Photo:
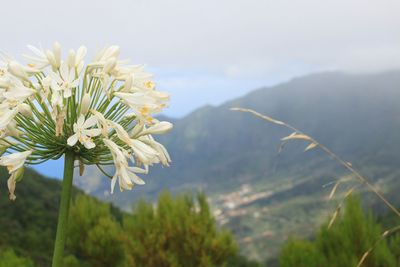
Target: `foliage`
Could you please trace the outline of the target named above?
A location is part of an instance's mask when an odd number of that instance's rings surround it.
[[[161,266],[221,266],[225,265],[235,267],[256,267],[256,264],[237,254],[237,245],[230,233],[217,227],[204,194],[200,194],[194,199],[190,194],[173,197],[168,193],[161,194],[156,209],[151,202],[140,201],[132,214],[124,213],[114,206],[97,200],[74,189],[74,196],[70,212],[66,256],[64,260],[64,267],[91,267],[114,266],[118,267],[151,266],[152,262],[160,262]],[[0,207],[1,211],[0,222],[0,267],[5,266],[31,267],[36,266],[50,266],[53,248],[60,190],[60,181],[47,179],[27,168],[23,182],[17,188],[17,200],[11,203],[5,194],[0,195]],[[0,168],[0,177],[7,177],[6,171]],[[5,188],[6,179],[1,179],[1,188]]]
[[[174,198],[166,191],[159,196],[157,207],[154,207],[152,203],[141,201],[134,209],[132,214],[124,214],[122,223],[116,219],[109,204],[102,203],[90,197],[82,195],[77,196],[70,213],[67,249],[70,255],[65,259],[66,265],[71,267],[80,266],[94,266],[98,267],[115,266],[183,266],[187,267],[204,266],[226,266],[228,261],[237,257],[237,246],[231,234],[227,231],[218,229],[204,194],[199,194],[196,199],[189,195],[184,195]],[[257,266],[241,258],[242,265],[236,266]],[[77,265],[78,260],[81,265]]]
[[[227,267],[261,267],[262,265],[256,261],[252,260],[249,259],[244,256],[240,255],[238,255],[228,259]],[[269,265],[266,266],[270,267]]]
[[[228,109],[239,106],[251,108],[288,122],[319,140],[352,164],[373,183],[378,182],[380,189],[396,207],[400,205],[400,184],[398,163],[400,159],[400,124],[397,119],[400,112],[399,71],[354,76],[333,72],[316,74],[297,78],[273,87],[262,88],[220,106],[209,106],[198,109],[185,117],[173,120],[174,128],[171,134],[160,137],[161,143],[165,144],[174,161],[170,168],[154,168],[150,179],[146,180],[146,186],[132,194],[115,194],[111,197],[103,195],[110,186],[100,176],[98,182],[85,188],[93,194],[127,209],[141,197],[156,199],[156,194],[164,187],[175,193],[186,189],[204,188],[214,208],[223,209],[224,205],[214,201],[222,196],[238,191],[244,183],[252,186],[249,196],[259,192],[270,192],[273,194],[245,206],[247,214],[260,213],[256,219],[251,216],[225,217],[229,221],[226,225],[240,240],[249,237],[253,240],[242,247],[244,254],[261,259],[276,257],[279,247],[284,243],[288,232],[303,237],[312,235],[319,226],[332,206],[321,199],[330,193],[331,186],[322,187],[348,174],[318,150],[303,153],[306,143],[288,144],[282,153],[277,152],[280,138],[292,132],[259,121],[244,114],[233,113]],[[367,196],[369,202],[376,201],[374,212],[379,209],[384,213],[383,205],[373,196]],[[267,242],[257,237],[266,230],[274,233]],[[347,185],[341,184],[336,193],[347,190]],[[269,212],[260,212],[264,207]]]
[[[362,266],[367,267],[392,267],[396,266],[396,251],[399,252],[398,250],[391,250],[387,240],[376,243],[380,238],[381,234],[381,227],[372,216],[371,213],[367,215],[363,212],[359,199],[350,197],[347,201],[344,213],[329,230],[327,225],[322,226],[313,242],[308,241],[291,239],[283,248],[280,255],[280,261],[281,267],[322,266],[330,267],[343,266],[356,266],[360,259],[368,249],[375,247],[366,259]],[[390,247],[395,248],[394,244]]]
[[[124,231],[129,237],[127,242],[130,260],[137,266],[155,267],[162,266],[183,266],[187,267],[196,266],[224,266],[229,258],[235,256],[237,251],[237,246],[234,241],[232,235],[228,232],[217,228],[204,194],[199,194],[195,200],[189,195],[183,196],[179,196],[174,199],[169,193],[165,192],[159,196],[157,209],[151,204],[143,201],[138,204],[134,210],[133,216],[126,216],[124,219]]]
[[[24,176],[23,183],[18,184],[16,201],[10,202],[6,194],[4,194],[6,186],[6,179],[0,179],[0,187],[1,192],[0,199],[0,208],[1,212],[0,221],[0,252],[2,248],[13,248],[17,255],[30,258],[39,266],[50,266],[55,234],[55,228],[57,221],[57,214],[59,202],[59,196],[61,189],[59,181],[49,179],[45,179],[34,171],[27,169]],[[0,178],[6,178],[8,175],[4,169],[0,169]]]
[[[111,213],[110,205],[102,203],[88,196],[80,195],[76,198],[70,211],[69,220],[69,226],[67,246],[69,252],[74,255],[82,262],[90,266],[118,266],[123,262],[124,250],[122,239],[122,234],[120,224],[116,221]]]
[[[13,250],[11,249],[7,249],[5,250],[0,252],[0,267],[9,267],[13,266],[20,267],[32,267],[34,266],[32,261],[30,259],[22,257],[17,256]]]
[[[280,256],[280,266],[283,267],[295,266],[298,267],[316,267],[320,266],[323,261],[322,256],[318,252],[316,246],[312,243],[308,241],[298,240],[294,239],[290,239],[287,244],[282,250]]]

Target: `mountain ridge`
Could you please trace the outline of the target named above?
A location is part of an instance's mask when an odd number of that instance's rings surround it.
[[[183,118],[174,120],[175,127],[171,133],[157,138],[169,149],[173,162],[170,168],[153,168],[148,176],[144,178],[146,186],[136,186],[132,192],[109,194],[109,181],[102,177],[94,177],[94,171],[90,172],[94,180],[101,179],[96,188],[86,188],[87,192],[104,200],[112,202],[127,210],[140,198],[154,199],[158,192],[166,188],[176,193],[182,190],[203,190],[208,194],[221,224],[227,225],[243,241],[244,251],[250,253],[255,258],[272,255],[289,233],[310,234],[325,218],[335,204],[325,200],[330,188],[325,186],[348,174],[317,149],[303,154],[306,143],[301,141],[288,144],[282,153],[277,153],[281,138],[291,133],[287,129],[268,123],[248,114],[230,111],[231,107],[250,108],[267,115],[292,124],[320,141],[364,173],[385,192],[391,192],[400,185],[395,178],[399,173],[396,169],[400,156],[400,136],[396,133],[400,132],[400,92],[397,88],[400,83],[400,70],[372,74],[346,74],[342,72],[329,72],[298,77],[272,87],[260,88],[244,96],[214,107],[208,106],[196,110]],[[267,240],[255,238],[266,235]],[[272,250],[268,253],[263,253],[264,249]],[[242,199],[253,200],[248,203]],[[342,189],[346,190],[347,182]]]

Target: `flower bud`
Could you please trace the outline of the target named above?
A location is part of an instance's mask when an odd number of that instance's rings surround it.
[[[12,87],[12,85],[11,81],[9,77],[1,77],[0,80],[0,88],[8,88]]]
[[[23,104],[18,105],[18,109],[19,113],[20,113],[24,116],[26,117],[33,118],[33,115],[31,107],[27,104],[25,103],[21,103]]]
[[[67,60],[69,68],[71,69],[75,67],[75,60],[76,54],[75,56],[75,51],[71,49],[69,52]]]
[[[129,92],[132,87],[133,83],[133,75],[128,75],[128,76],[125,81],[124,88],[124,90],[125,92]]]
[[[79,161],[79,175],[82,176],[83,176],[85,170],[85,166],[83,162],[81,161]]]
[[[5,130],[7,135],[13,137],[18,137],[22,135],[20,134],[24,133],[18,129],[15,121],[14,120],[12,121],[6,126],[6,130]]]
[[[82,46],[78,48],[75,59],[75,65],[77,68],[79,64],[81,64],[87,52],[87,48],[84,46]]]
[[[27,74],[22,65],[15,61],[10,61],[8,65],[8,71],[15,76],[21,79],[28,81],[29,79],[28,75]]]
[[[163,122],[156,123],[156,124],[151,126],[147,129],[143,130],[140,134],[140,135],[153,134],[164,134],[171,130],[173,128],[173,124],[169,122],[165,121],[161,121]]]
[[[105,50],[103,56],[102,54],[102,59],[105,60],[111,57],[117,58],[119,55],[120,51],[120,47],[115,45],[113,45],[111,46],[106,49]]]
[[[144,128],[144,124],[138,123],[137,123],[132,130],[130,134],[130,135],[132,138],[137,136],[138,134],[142,132]]]
[[[0,147],[0,156],[1,156],[6,152],[7,148],[8,147]]]
[[[56,136],[59,136],[63,134],[63,130],[64,122],[66,115],[66,111],[64,108],[61,112],[56,115]]]
[[[61,47],[60,43],[56,42],[53,45],[54,56],[56,65],[56,68],[59,68],[61,64]]]
[[[11,175],[7,181],[7,185],[9,190],[9,199],[13,201],[16,199],[15,192],[16,186],[16,182],[18,182],[22,180],[24,174],[25,168],[26,167],[22,166],[11,174]]]
[[[10,144],[3,140],[0,140],[0,156],[2,156],[10,146]]]
[[[85,93],[82,99],[81,106],[80,114],[86,115],[89,109],[90,103],[90,95],[89,93]]]
[[[117,63],[117,61],[115,57],[111,57],[113,58],[109,58],[106,62],[103,69],[104,73],[110,73],[115,67]]]
[[[48,51],[47,49],[46,54],[47,59],[51,65],[53,69],[53,71],[56,71],[58,69],[56,60],[53,52],[49,50]]]
[[[25,168],[23,165],[22,167],[18,169],[14,172],[15,176],[15,180],[16,182],[20,182],[23,178],[24,172],[25,172]]]

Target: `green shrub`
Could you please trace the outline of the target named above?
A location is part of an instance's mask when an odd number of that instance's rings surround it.
[[[382,230],[380,226],[372,216],[371,214],[366,215],[361,206],[359,198],[350,197],[346,202],[344,214],[338,217],[332,227],[328,230],[327,225],[322,226],[316,236],[315,241],[311,242],[299,240],[290,240],[283,248],[280,255],[280,259],[281,267],[322,266],[327,267],[350,266],[356,266],[359,261],[366,251],[373,247],[374,248],[363,264],[362,267],[397,267],[395,253],[391,251],[386,240],[376,243],[380,238]]]

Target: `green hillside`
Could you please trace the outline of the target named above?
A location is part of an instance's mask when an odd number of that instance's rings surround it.
[[[30,258],[42,266],[48,266],[51,259],[55,234],[58,213],[59,197],[61,190],[61,182],[51,179],[47,179],[35,172],[29,169],[26,170],[23,180],[17,184],[17,200],[12,202],[8,198],[8,194],[6,182],[9,174],[2,168],[0,170],[0,231],[0,251],[11,248],[19,255]]]
[[[150,202],[142,201],[127,214],[107,203],[102,202],[75,189],[69,216],[69,224],[64,262],[64,267],[124,267],[141,266],[145,267],[172,266],[201,266],[208,267],[221,266],[240,267],[260,266],[237,254],[238,246],[232,234],[228,231],[217,226],[204,194],[193,195],[185,194],[175,197],[166,191],[159,195],[157,208]],[[28,169],[22,182],[18,184],[16,201],[10,202],[6,193],[0,196],[0,267],[45,267],[51,265],[60,189],[60,182],[46,178]],[[4,183],[8,175],[1,169],[0,177],[3,189],[5,189]]]
[[[109,181],[93,170],[89,170],[90,178],[79,179],[78,183],[85,191],[126,209],[140,197],[153,199],[160,190],[167,188],[175,192],[183,190],[205,190],[210,199],[220,224],[228,226],[235,232],[246,254],[257,259],[275,256],[280,246],[291,233],[309,235],[332,212],[336,202],[327,200],[333,182],[347,174],[319,150],[303,153],[306,143],[297,142],[287,145],[281,154],[276,153],[281,138],[291,133],[286,130],[267,123],[250,115],[229,111],[231,107],[243,107],[250,108],[288,122],[316,138],[359,169],[383,191],[390,195],[396,203],[400,202],[397,192],[400,181],[396,178],[399,173],[397,166],[400,159],[400,89],[400,72],[394,71],[385,73],[362,75],[349,75],[337,72],[317,74],[303,77],[269,88],[261,88],[243,97],[216,107],[209,106],[197,110],[185,117],[174,121],[175,129],[168,135],[160,138],[170,151],[173,161],[171,168],[155,169],[145,178],[147,184],[128,193],[109,195]],[[351,185],[348,181],[339,187],[339,195]],[[369,201],[366,205],[375,205],[375,198],[371,195],[366,195]]]

